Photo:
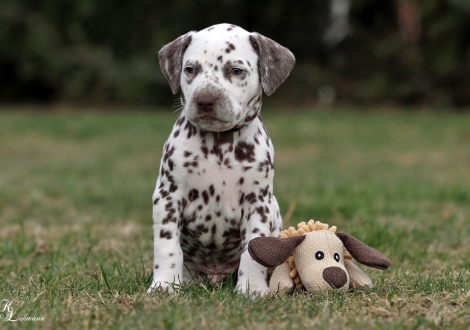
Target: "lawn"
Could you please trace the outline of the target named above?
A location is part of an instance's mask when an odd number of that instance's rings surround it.
[[[150,280],[153,260],[151,198],[157,176],[162,147],[175,119],[169,111],[146,111],[106,112],[99,109],[42,112],[3,107],[0,116],[0,299],[0,328],[43,329],[293,329],[313,328],[349,329],[439,329],[444,328],[467,329],[470,325],[470,114],[447,113],[363,112],[344,109],[317,111],[305,108],[290,113],[285,109],[263,108],[263,118],[276,150],[275,193],[284,215],[293,201],[296,206],[289,221],[291,225],[313,218],[337,226],[338,230],[349,233],[388,256],[392,262],[390,270],[382,271],[363,267],[376,284],[372,290],[314,296],[305,294],[254,299],[235,294],[233,277],[220,285],[194,284],[182,288],[178,294],[159,293],[151,297],[145,293]],[[4,321],[10,316],[18,322]]]

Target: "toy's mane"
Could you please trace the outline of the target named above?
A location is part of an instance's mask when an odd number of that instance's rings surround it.
[[[329,227],[329,225],[324,223],[322,223],[319,221],[314,221],[312,218],[308,223],[302,222],[297,225],[298,229],[296,229],[292,226],[287,229],[282,231],[279,235],[280,238],[286,238],[290,237],[303,235],[309,232],[323,230],[328,230],[335,233],[337,229],[337,227],[335,226]]]

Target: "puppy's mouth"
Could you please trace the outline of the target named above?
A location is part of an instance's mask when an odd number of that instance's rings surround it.
[[[207,115],[203,115],[196,119],[199,119],[197,120],[211,121],[215,121],[224,122],[224,121],[215,116]]]
[[[235,125],[229,121],[221,119],[218,117],[213,115],[205,114],[201,115],[194,119],[192,121],[194,125],[203,130],[210,131],[218,132],[230,130]]]
[[[215,114],[211,114],[202,114],[195,118],[195,121],[199,122],[212,123],[216,123],[220,125],[230,125],[230,121],[226,119],[221,118]]]

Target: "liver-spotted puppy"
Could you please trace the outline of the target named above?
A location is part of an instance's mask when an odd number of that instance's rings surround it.
[[[254,261],[247,251],[247,244],[252,238],[262,236],[277,236],[282,226],[278,204],[273,194],[274,152],[271,141],[259,117],[263,90],[269,96],[287,78],[295,62],[293,53],[272,40],[257,33],[250,33],[235,25],[219,24],[198,32],[189,32],[163,47],[159,53],[160,66],[175,95],[181,85],[183,109],[163,149],[160,171],[153,197],[154,262],[153,280],[149,291],[158,288],[173,291],[172,284],[208,276],[213,282],[239,268],[237,290],[242,293],[253,293],[263,295],[269,292],[266,279],[266,268]]]

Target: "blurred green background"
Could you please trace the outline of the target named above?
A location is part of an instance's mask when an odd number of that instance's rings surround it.
[[[82,0],[0,0],[0,103],[57,102],[150,105],[170,105],[174,98],[159,68],[156,53],[162,46],[184,33],[224,22],[236,24],[250,31],[256,31],[273,39],[292,50],[298,60],[289,81],[274,95],[274,100],[292,105],[314,103],[330,104],[343,103],[364,105],[387,104],[395,105],[468,108],[470,104],[470,0],[288,0],[264,1],[241,0],[197,1],[179,0],[168,1]]]

